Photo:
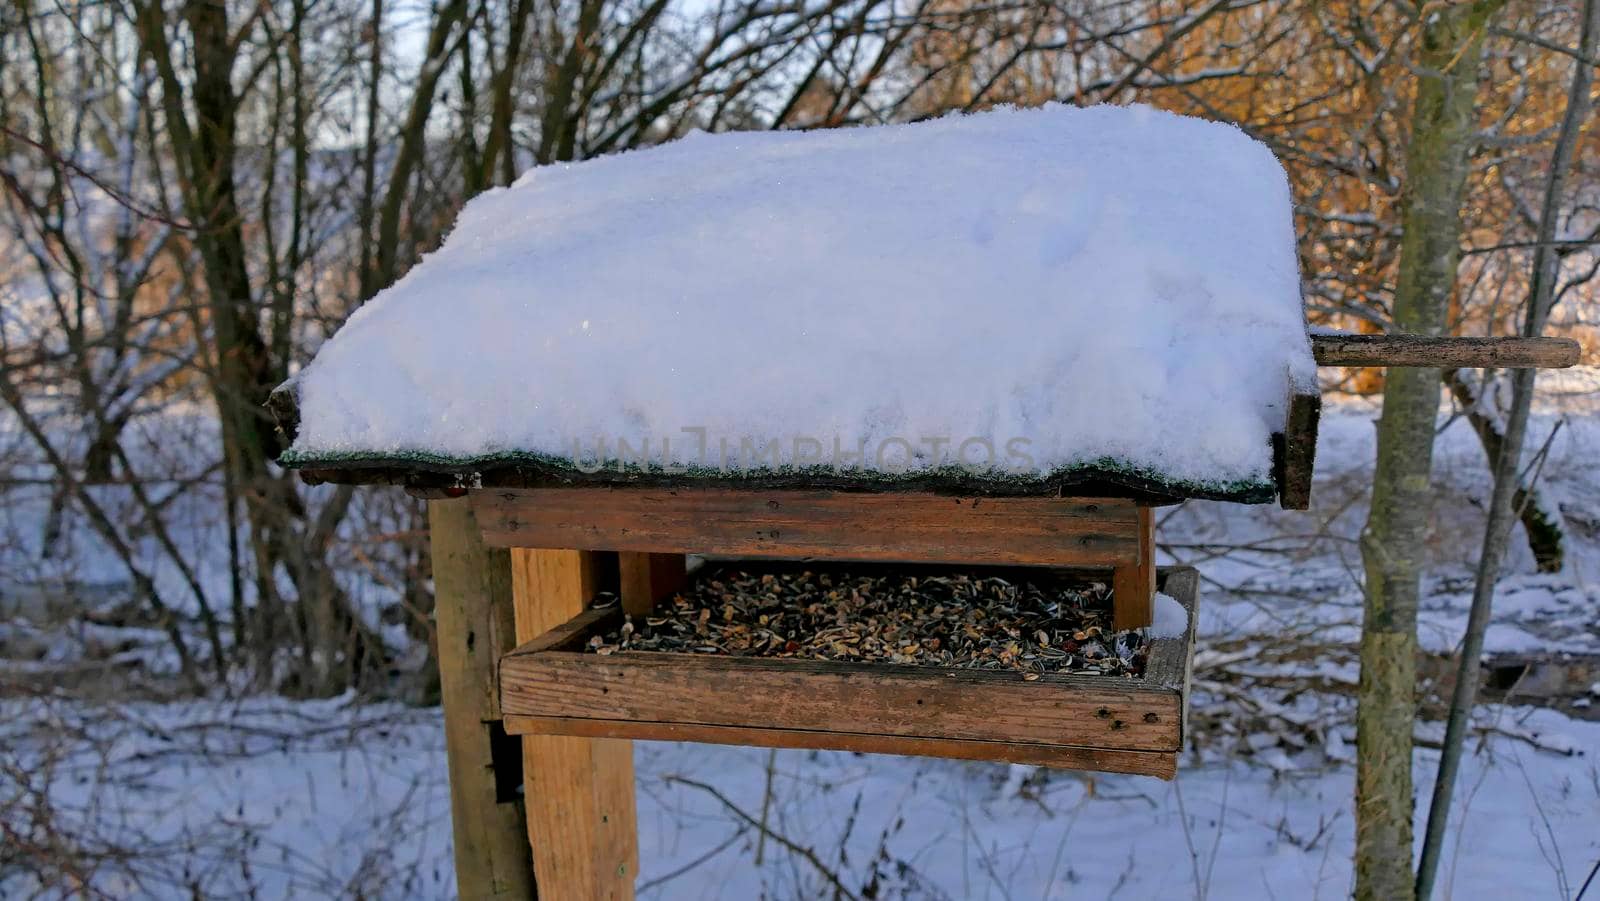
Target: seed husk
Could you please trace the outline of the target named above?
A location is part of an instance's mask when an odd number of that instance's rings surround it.
[[[1109,587],[1048,570],[1024,577],[1005,578],[977,571],[914,576],[883,569],[789,570],[756,573],[725,565],[709,564],[681,592],[660,604],[649,617],[627,619],[617,630],[591,640],[587,649],[600,654],[635,651],[713,654],[740,657],[799,658],[883,664],[1020,672],[1024,681],[1036,681],[1044,674],[1072,672],[1122,677],[1141,676],[1148,648],[1141,633],[1112,631]]]

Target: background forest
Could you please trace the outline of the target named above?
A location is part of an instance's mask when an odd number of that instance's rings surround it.
[[[108,750],[106,707],[205,697],[219,721],[187,727],[154,712],[118,735],[145,754],[152,735],[198,735],[209,756],[223,719],[240,726],[239,759],[266,745],[369,740],[378,723],[422,722],[439,693],[430,650],[432,600],[424,504],[395,489],[310,488],[272,462],[282,447],[263,403],[349,315],[439,243],[462,204],[534,167],[620,152],[702,130],[829,128],[904,122],[1005,104],[1140,102],[1234,124],[1274,149],[1291,176],[1307,312],[1315,325],[1367,333],[1391,330],[1402,243],[1402,200],[1423,25],[1449,3],[1396,0],[1001,0],[438,0],[15,0],[0,9],[0,695],[23,730],[39,726],[54,741],[0,753],[0,884],[118,896],[185,884],[197,895],[248,893],[280,877],[314,894],[435,894],[391,862],[351,872],[284,854],[286,876],[238,875],[228,854],[194,867],[160,852],[247,841],[191,826],[149,845],[104,824],[128,814],[63,807],[44,761],[74,760],[91,746],[100,785],[128,749]],[[1579,50],[1583,8],[1563,0],[1509,0],[1485,21],[1464,202],[1459,271],[1445,333],[1511,335],[1522,327],[1545,190],[1575,67],[1598,64]],[[1316,511],[1293,522],[1263,513],[1246,525],[1196,504],[1162,524],[1164,551],[1174,559],[1235,561],[1210,572],[1216,590],[1243,605],[1266,591],[1360,598],[1352,540],[1371,470],[1370,397],[1382,388],[1380,371],[1324,372],[1349,399],[1351,424],[1334,415]],[[1581,480],[1597,449],[1588,404],[1597,385],[1580,374],[1545,380],[1518,489],[1514,566],[1551,596],[1599,606],[1583,570],[1600,538],[1600,481]],[[1429,533],[1439,580],[1468,566],[1511,396],[1505,373],[1445,371],[1447,492]],[[1600,133],[1588,122],[1578,136],[1550,245],[1558,261],[1548,332],[1599,348]],[[1322,749],[1350,707],[1332,700],[1304,723],[1289,715],[1305,685],[1263,710],[1251,674],[1228,670],[1229,636],[1212,623],[1210,689],[1269,727],[1203,726],[1222,757],[1304,750],[1282,736],[1314,728]],[[1299,621],[1331,666],[1350,665],[1351,640],[1320,619]],[[800,871],[761,886],[776,896],[807,896]],[[1250,582],[1299,565],[1304,584]],[[1212,879],[1191,840],[1196,893]],[[1000,774],[1013,796],[1036,777]],[[1305,663],[1303,644],[1279,662]],[[1587,799],[1600,812],[1600,780]]]

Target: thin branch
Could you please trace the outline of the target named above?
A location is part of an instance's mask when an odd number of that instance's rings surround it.
[[[851,901],[861,901],[858,895],[845,886],[838,875],[819,858],[812,849],[804,847],[768,828],[736,805],[717,789],[709,784],[677,775],[669,775],[663,779],[668,783],[677,783],[706,792],[742,821],[748,827],[757,829],[772,840],[808,862],[832,885],[837,892]]]

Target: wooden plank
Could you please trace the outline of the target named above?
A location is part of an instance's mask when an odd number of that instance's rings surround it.
[[[1573,339],[1548,337],[1506,337],[1488,338],[1399,335],[1337,335],[1313,334],[1311,340],[1314,358],[1321,366],[1457,368],[1566,368],[1579,363],[1582,347]]]
[[[631,899],[638,868],[632,752],[632,742],[615,738],[586,738],[567,735],[523,735],[524,754],[529,763],[527,774],[530,833],[539,898],[560,901],[594,899]]]
[[[499,657],[517,644],[512,614],[510,553],[484,545],[469,503],[465,499],[428,503],[439,669],[450,786],[455,872],[460,898],[527,899],[534,897],[531,856],[522,801],[514,790],[521,765],[517,742],[499,731],[499,693],[495,674]]]
[[[540,898],[557,900],[632,899],[638,864],[632,749],[631,742],[608,738],[586,738],[563,735],[524,735],[523,747],[528,833]],[[514,549],[511,554],[514,612],[518,638],[525,644],[583,614],[595,592],[600,577],[595,555],[580,551]],[[500,670],[502,680],[506,672],[503,658]]]
[[[1151,687],[1167,687],[1180,692],[1182,698],[1180,714],[1179,750],[1186,746],[1188,735],[1188,718],[1193,659],[1197,623],[1199,577],[1196,568],[1186,566],[1163,568],[1160,574],[1160,588],[1163,593],[1179,601],[1188,612],[1188,625],[1183,638],[1153,639],[1143,678]]]
[[[1156,588],[1156,567],[1154,561],[1154,509],[1147,506],[1138,507],[1138,553],[1135,562],[1115,568],[1112,579],[1113,599],[1113,629],[1120,630],[1149,627],[1153,618],[1153,598]]]
[[[574,550],[537,550],[518,548],[511,553],[514,621],[519,644],[525,644],[586,612],[599,589],[601,578],[596,555]]]
[[[1321,408],[1321,395],[1314,391],[1295,391],[1292,386],[1287,405],[1284,430],[1273,435],[1274,459],[1274,477],[1279,489],[1280,504],[1283,509],[1306,510],[1310,505],[1316,446]]]
[[[560,547],[677,554],[696,553],[742,557],[1028,565],[1114,566],[1137,559],[1139,532],[1137,504],[1127,499],[1042,498],[961,498],[922,494],[879,494],[820,491],[748,491],[725,489],[584,488],[502,489],[473,491],[472,498],[488,544],[509,547]]]
[[[619,606],[611,606],[606,608],[585,610],[570,620],[524,644],[521,650],[530,654],[548,651],[578,651],[591,635],[608,631],[621,625],[623,612]]]
[[[734,658],[652,652],[626,652],[605,656],[567,652],[515,653],[501,659],[502,708],[506,714],[881,734],[909,737],[1004,741],[1174,752],[1180,744],[1181,692],[1144,686],[1141,681],[1058,674],[1029,682],[1014,674],[787,659]]]
[[[681,589],[686,582],[686,557],[682,554],[655,554],[623,552],[618,555],[620,578],[621,606],[628,616],[640,617],[649,613],[657,603]]]
[[[1192,567],[1162,567],[1159,580],[1159,590],[1182,604],[1189,613],[1188,629],[1185,636],[1177,638],[1158,638],[1152,639],[1143,677],[1144,682],[1152,687],[1163,687],[1178,691],[1188,691],[1188,670],[1192,656],[1198,598],[1198,572]]]
[[[1177,752],[1143,751],[992,741],[971,741],[775,728],[721,726],[701,724],[511,715],[505,719],[507,730],[517,734],[543,733],[592,737],[611,737],[641,740],[686,741],[736,745],[934,757],[1014,763],[1059,768],[1156,776],[1168,780],[1176,774]]]

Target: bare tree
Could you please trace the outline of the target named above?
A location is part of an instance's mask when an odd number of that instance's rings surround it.
[[[1412,735],[1416,712],[1416,623],[1421,563],[1428,519],[1433,439],[1440,395],[1437,370],[1391,370],[1386,378],[1370,514],[1360,542],[1366,573],[1366,600],[1362,633],[1358,723],[1356,898],[1398,900],[1412,895]],[[1400,272],[1392,309],[1395,326],[1411,334],[1441,334],[1456,281],[1462,204],[1468,167],[1484,29],[1500,4],[1489,0],[1428,11],[1423,17],[1417,59],[1417,88],[1406,166]]]

